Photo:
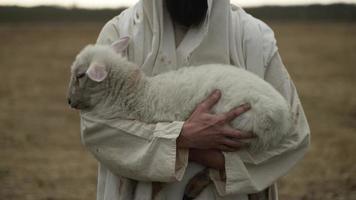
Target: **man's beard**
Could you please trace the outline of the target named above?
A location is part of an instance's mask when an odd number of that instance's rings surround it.
[[[208,8],[207,1],[208,0],[165,0],[166,2],[167,9],[170,15],[172,20],[177,23],[188,27],[198,25],[202,23],[206,16],[207,8]]]

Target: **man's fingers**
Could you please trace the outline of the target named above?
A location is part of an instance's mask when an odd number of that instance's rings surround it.
[[[225,145],[220,145],[218,148],[218,150],[226,152],[234,152],[239,150]]]
[[[241,136],[238,136],[238,139],[252,139],[257,138],[257,135],[252,132],[244,132],[239,135]]]
[[[221,96],[221,92],[218,90],[214,90],[206,99],[199,104],[198,108],[205,111],[209,111],[219,100]]]
[[[226,113],[225,112],[226,121],[229,121],[227,122],[234,120],[234,119],[250,109],[251,108],[250,104],[246,103],[244,104],[243,104],[239,106],[238,107],[233,109]]]
[[[238,141],[228,138],[224,138],[222,141],[223,145],[226,146],[227,146],[236,150],[240,150],[241,149],[246,148],[250,145],[247,143],[246,143]]]
[[[223,127],[225,128],[221,128],[221,132],[225,137],[229,137],[229,138],[242,140],[243,139],[252,139],[257,137],[254,133],[250,132],[244,132],[237,130],[234,129],[230,127]]]

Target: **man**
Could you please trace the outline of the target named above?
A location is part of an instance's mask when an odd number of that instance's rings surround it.
[[[210,110],[223,94],[217,91],[198,106],[186,122],[165,122],[154,124],[147,124],[133,120],[119,120],[103,121],[92,116],[82,115],[82,139],[84,144],[100,162],[99,166],[97,200],[126,199],[151,199],[155,190],[151,182],[177,182],[184,176],[188,161],[193,161],[209,167],[209,175],[213,182],[196,199],[212,200],[217,199],[278,199],[275,181],[290,170],[303,156],[309,144],[309,128],[295,88],[279,56],[273,32],[267,25],[247,14],[240,8],[230,5],[230,0],[140,0],[136,5],[124,11],[105,25],[100,34],[97,42],[101,44],[110,44],[124,36],[130,36],[131,42],[125,53],[129,60],[137,63],[146,74],[150,76],[176,69],[181,66],[191,66],[210,63],[218,63],[229,64],[244,68],[256,74],[270,83],[283,95],[290,104],[294,117],[294,126],[289,135],[279,146],[256,155],[251,155],[244,150],[243,140],[253,136],[230,128],[229,121],[248,110],[248,106],[241,106],[227,113],[211,115]],[[179,199],[183,193],[175,190],[174,183],[167,183],[164,189],[154,199]]]

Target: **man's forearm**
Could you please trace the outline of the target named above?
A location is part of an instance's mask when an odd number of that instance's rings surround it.
[[[225,160],[224,156],[222,152],[217,150],[208,150],[194,149],[190,149],[189,152],[189,161],[197,162],[198,163],[207,167],[212,168],[219,170],[224,170],[225,168]]]

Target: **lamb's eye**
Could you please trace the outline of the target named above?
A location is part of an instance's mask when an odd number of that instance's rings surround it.
[[[76,78],[79,79],[85,76],[85,73],[79,73],[81,74],[77,74]]]

